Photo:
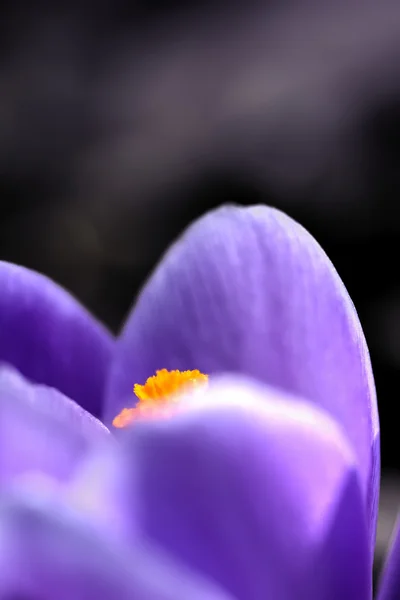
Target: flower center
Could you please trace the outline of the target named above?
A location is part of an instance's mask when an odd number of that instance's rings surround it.
[[[144,385],[135,384],[134,388],[134,392],[138,399],[138,403],[133,408],[124,408],[114,419],[112,423],[115,428],[123,428],[127,426],[135,420],[145,418],[157,418],[170,415],[176,410],[182,396],[205,386],[208,380],[208,376],[203,374],[199,370],[185,371],[161,369],[157,371],[155,375],[147,379]]]

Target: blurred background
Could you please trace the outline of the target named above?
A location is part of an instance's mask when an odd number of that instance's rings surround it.
[[[116,332],[138,290],[166,246],[196,217],[224,202],[266,203],[283,209],[309,229],[331,257],[357,306],[371,351],[379,398],[383,435],[383,483],[377,554],[378,571],[400,501],[398,429],[394,416],[400,382],[400,272],[397,261],[400,233],[400,7],[399,1],[318,0],[213,1],[201,0],[86,0],[52,3],[15,0],[0,9],[0,259],[17,262],[43,272],[66,287]]]

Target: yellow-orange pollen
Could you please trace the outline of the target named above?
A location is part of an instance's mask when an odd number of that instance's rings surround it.
[[[184,371],[163,369],[156,371],[155,375],[147,379],[144,385],[135,384],[134,388],[134,392],[138,399],[136,406],[131,408],[124,408],[114,419],[112,425],[117,428],[122,428],[127,426],[137,419],[167,417],[177,410],[181,397],[205,386],[208,381],[208,376],[203,374],[199,370]]]

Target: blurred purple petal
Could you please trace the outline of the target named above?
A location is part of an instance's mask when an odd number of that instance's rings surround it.
[[[9,363],[30,379],[58,389],[96,416],[100,416],[102,403],[104,385],[113,347],[112,337],[77,301],[59,286],[47,278],[37,273],[16,265],[0,262],[0,361]]]
[[[110,434],[104,425],[74,402],[55,389],[29,383],[18,372],[5,367],[0,367],[0,487],[12,482],[21,476],[33,473],[39,473],[50,476],[61,482],[66,481],[72,476],[80,461],[94,445],[108,441]]]
[[[258,600],[262,598],[309,600],[314,597],[323,600],[369,600],[371,593],[371,562],[365,512],[356,460],[340,429],[328,415],[311,405],[284,395],[270,388],[257,388],[236,380],[213,385],[204,399],[194,400],[192,407],[168,420],[138,422],[126,432],[127,453],[132,462],[131,472],[136,483],[136,517],[144,534],[191,567],[218,583],[238,600]]]
[[[244,374],[308,399],[327,410],[345,429],[359,460],[366,500],[371,517],[371,539],[375,537],[379,474],[379,427],[375,390],[368,350],[355,309],[337,273],[323,250],[304,228],[279,211],[261,206],[250,208],[226,207],[211,213],[195,223],[170,250],[144,289],[118,341],[109,384],[106,412],[107,421],[116,415],[131,396],[133,383],[142,383],[158,369],[198,369],[206,373],[235,372]]]
[[[71,511],[49,504],[38,498],[19,498],[3,499],[0,506],[0,598],[39,598],[43,600],[69,600],[73,599],[98,600],[231,600],[229,596],[219,591],[213,586],[181,569],[157,554],[149,553],[148,549],[139,544],[136,549],[129,549],[110,538],[103,538],[102,534],[89,527]]]
[[[400,596],[400,518],[398,517],[393,534],[392,542],[389,549],[382,573],[377,596],[377,600],[399,600]]]
[[[85,515],[85,519],[93,523],[98,527],[130,543],[137,537],[137,509],[135,475],[132,469],[132,460],[130,456],[123,452],[119,444],[113,444],[112,450],[109,445],[95,448],[94,452],[89,453],[87,460],[83,461],[77,471],[74,479],[70,484],[65,492],[68,503]]]

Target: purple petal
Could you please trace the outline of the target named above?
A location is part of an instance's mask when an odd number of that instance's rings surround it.
[[[88,527],[76,514],[56,505],[52,505],[38,498],[19,498],[3,499],[0,506],[0,598],[30,597],[45,600],[104,600],[233,600],[213,586],[177,567],[171,562],[158,555],[150,554],[147,548],[140,544],[133,550],[122,546],[112,538],[104,538],[101,533]]]
[[[113,347],[112,336],[68,293],[49,279],[37,273],[16,265],[0,262],[0,361],[9,363],[31,380],[56,388],[96,416],[100,415],[102,406],[104,385]]]
[[[399,600],[400,596],[400,518],[398,518],[394,530],[392,542],[388,553],[382,573],[377,596],[377,600]]]
[[[138,534],[137,521],[137,506],[135,494],[135,481],[130,458],[122,450],[119,444],[114,444],[112,449],[109,445],[102,447],[96,447],[93,452],[88,454],[88,459],[82,462],[73,480],[65,491],[65,496],[70,504],[85,515],[85,519],[107,532],[117,536],[129,543],[136,539]]]
[[[132,397],[132,384],[142,383],[158,369],[198,369],[211,375],[222,372],[241,373],[308,399],[327,410],[343,427],[354,448],[360,463],[363,485],[371,519],[371,539],[375,537],[379,474],[379,426],[375,391],[368,350],[355,309],[335,269],[316,241],[297,223],[279,211],[262,206],[245,209],[233,207],[222,208],[199,219],[169,251],[143,291],[123,330],[117,345],[109,383],[106,405],[106,423],[114,417]]]
[[[309,600],[313,598],[320,600],[369,600],[371,596],[371,561],[365,511],[356,460],[339,427],[327,414],[311,405],[269,389],[252,388],[239,381],[212,386],[205,398],[193,401],[188,410],[168,420],[138,422],[126,432],[127,453],[132,462],[131,472],[136,483],[136,518],[143,533],[193,569],[217,582],[238,600],[258,600],[262,598]]]
[[[5,367],[0,367],[0,488],[11,483],[21,476],[40,473],[54,478],[58,481],[65,482],[73,475],[80,462],[93,446],[107,441],[111,436],[102,423],[85,411],[77,404],[63,395],[58,391],[44,386],[31,384],[20,376],[18,372]]]

